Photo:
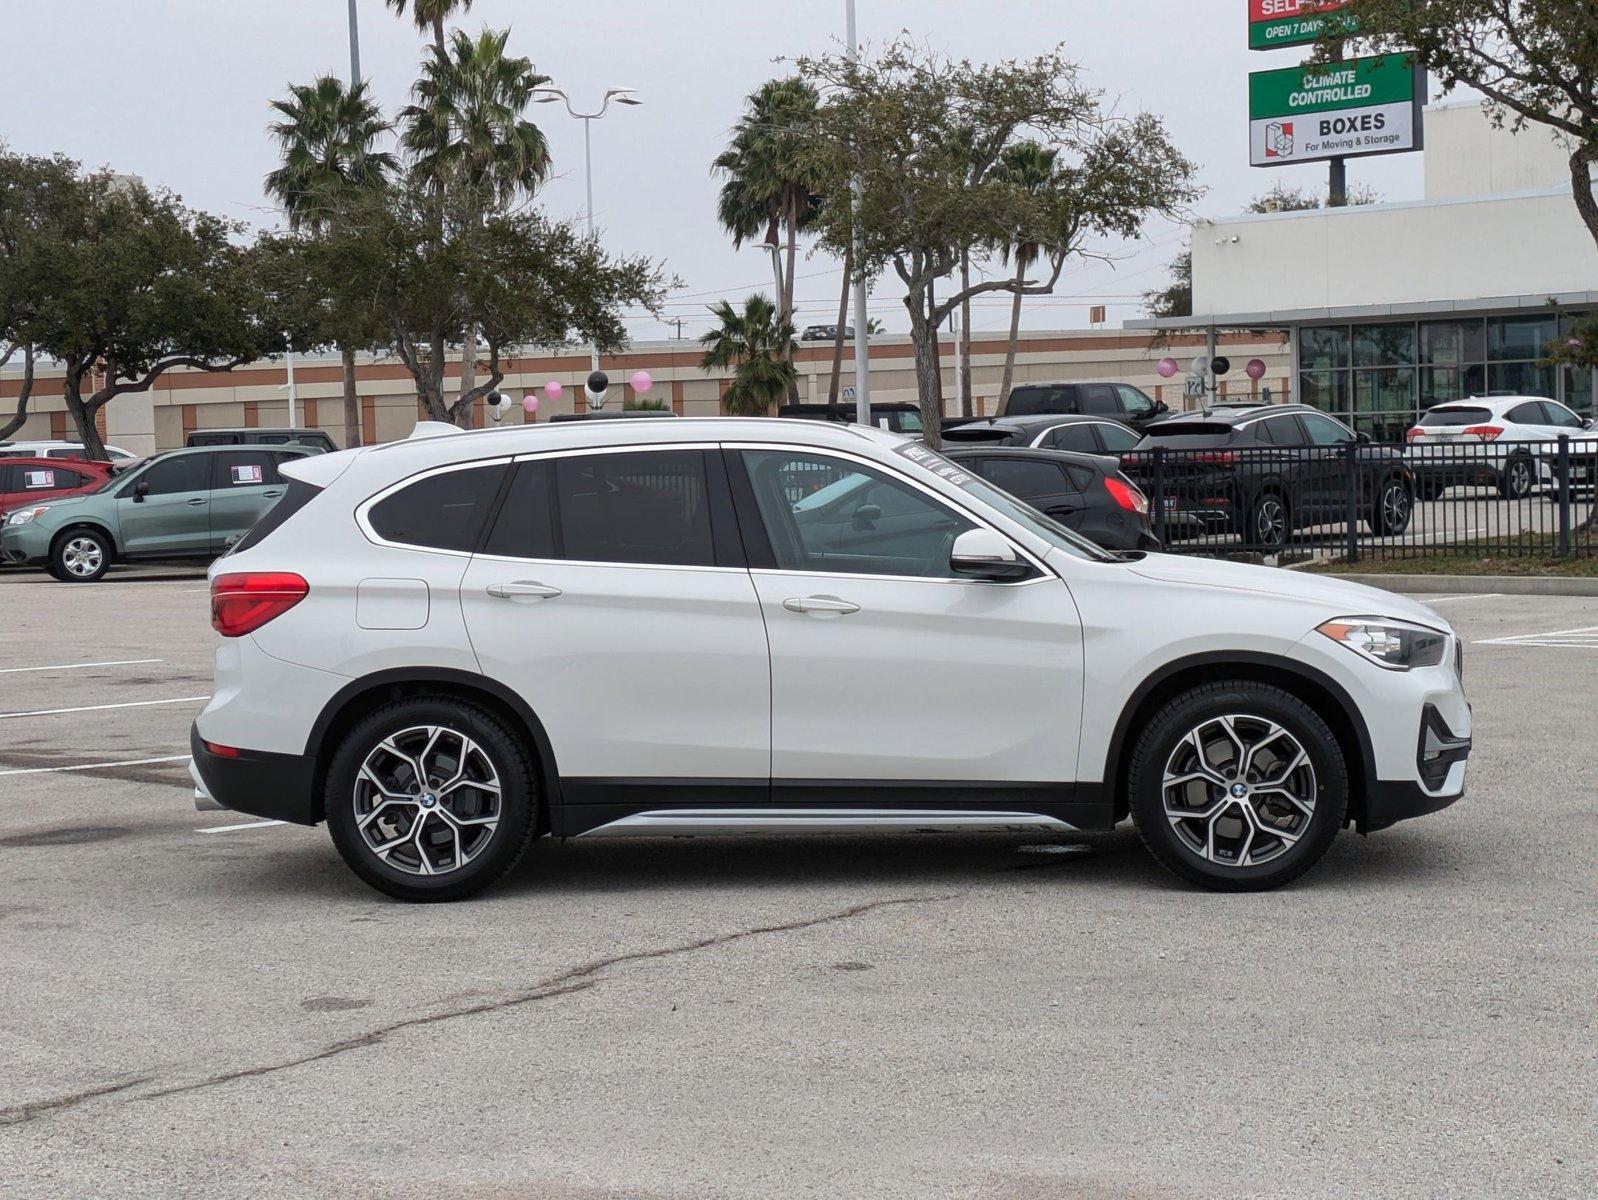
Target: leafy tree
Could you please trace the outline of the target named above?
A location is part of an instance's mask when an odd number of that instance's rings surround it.
[[[993,169],[995,176],[1026,190],[1031,196],[1042,196],[1055,184],[1058,151],[1027,139],[1006,147]],[[1013,243],[1002,239],[997,247],[1001,260],[1014,263],[1014,276],[1017,288],[1013,296],[1008,343],[1000,395],[1001,403],[1008,398],[1012,387],[1024,293],[1021,289],[1025,283],[1027,273],[1035,266],[1043,252],[1043,246],[1033,241]]]
[[[131,177],[100,173],[80,179],[63,201],[60,234],[40,249],[30,325],[32,342],[64,366],[63,394],[80,438],[91,457],[104,457],[104,445],[94,421],[99,411],[118,395],[147,390],[166,371],[182,366],[222,372],[282,349],[283,316],[267,301],[253,254],[233,243],[243,226],[186,207],[169,192],[150,189]]]
[[[21,353],[23,369],[14,410],[9,417],[0,418],[0,439],[9,437],[25,424],[35,384],[37,301],[40,287],[48,280],[43,256],[52,243],[65,236],[66,224],[78,190],[77,164],[59,155],[50,158],[13,155],[0,146],[0,369]]]
[[[535,211],[481,213],[473,199],[451,208],[429,181],[409,173],[380,191],[348,196],[329,236],[304,242],[308,273],[323,291],[322,301],[334,309],[358,312],[385,331],[386,341],[411,374],[429,419],[461,422],[474,403],[504,381],[503,357],[518,347],[593,343],[606,352],[625,346],[624,308],[637,305],[656,309],[667,287],[659,269],[643,257],[614,258],[569,223],[556,223]],[[486,349],[487,379],[447,401],[444,384],[447,352],[469,312]]]
[[[829,55],[798,60],[799,75],[814,85],[824,100],[806,142],[806,157],[823,179],[860,179],[858,270],[870,277],[892,268],[905,288],[923,419],[935,446],[943,413],[935,330],[954,309],[970,298],[990,292],[1048,294],[1090,235],[1134,237],[1152,214],[1175,216],[1196,194],[1193,165],[1172,146],[1159,119],[1147,114],[1121,119],[1106,112],[1100,95],[1082,86],[1076,69],[1058,51],[1026,61],[980,66],[936,56],[901,38],[872,60]],[[1041,245],[1046,277],[1040,280],[1006,278],[957,287],[934,299],[934,282],[955,272],[962,248],[998,243]],[[1061,149],[1058,184],[1037,196],[994,171],[1006,149],[1027,136]],[[825,247],[843,253],[852,223],[824,206],[816,219]]]
[[[393,155],[376,149],[377,142],[392,130],[363,82],[348,87],[336,76],[324,74],[308,85],[291,85],[289,97],[271,104],[283,119],[270,126],[280,148],[282,165],[266,177],[265,190],[284,207],[291,229],[318,233],[325,230],[332,211],[329,198],[348,190],[381,187],[398,165]],[[355,377],[355,341],[361,340],[360,330],[328,328],[325,333],[340,350],[343,377],[345,444],[353,447],[361,444],[361,415]]]
[[[532,195],[546,179],[552,162],[543,131],[523,116],[535,90],[550,81],[526,58],[506,54],[509,31],[485,30],[475,38],[456,30],[444,46],[435,46],[414,89],[413,103],[402,110],[402,143],[413,157],[413,172],[441,195],[452,192],[462,218],[476,224],[489,213],[507,210],[519,197]],[[473,312],[464,311],[459,391],[473,391],[477,364],[477,331]]]
[[[386,6],[394,10],[397,15],[404,16],[408,6],[414,23],[419,31],[431,31],[436,49],[442,52],[445,45],[444,22],[458,12],[463,13],[471,9],[473,0],[385,0]]]
[[[733,370],[733,380],[721,401],[726,412],[737,416],[764,416],[790,393],[798,377],[792,360],[795,344],[793,322],[781,317],[777,305],[763,293],[748,297],[741,312],[725,300],[709,308],[718,321],[717,327],[699,338],[705,349],[700,365],[707,370]]]
[[[1352,0],[1343,15],[1356,32],[1347,45],[1356,52],[1407,52],[1437,76],[1445,92],[1462,85],[1479,90],[1494,121],[1518,131],[1533,125],[1564,135],[1571,147],[1569,165],[1575,205],[1594,240],[1598,244],[1598,201],[1592,172],[1598,164],[1598,7],[1590,0]],[[1342,57],[1343,38],[1329,35],[1315,51],[1322,59]]]

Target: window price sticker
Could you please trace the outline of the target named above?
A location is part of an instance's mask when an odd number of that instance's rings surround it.
[[[261,465],[235,465],[231,467],[232,482],[236,485],[262,484],[263,480],[263,474]]]
[[[46,469],[42,470],[29,470],[24,473],[24,486],[26,490],[49,489],[56,487],[56,474],[54,470]]]

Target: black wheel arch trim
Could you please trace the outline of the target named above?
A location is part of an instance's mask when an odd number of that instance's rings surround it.
[[[1141,682],[1131,693],[1114,727],[1103,769],[1103,780],[1119,815],[1125,806],[1123,761],[1133,734],[1133,723],[1148,697],[1170,680],[1189,671],[1211,669],[1219,674],[1229,667],[1261,668],[1287,673],[1329,694],[1341,710],[1341,715],[1358,743],[1360,759],[1359,768],[1348,773],[1357,793],[1350,797],[1350,815],[1362,812],[1365,798],[1376,779],[1374,748],[1364,717],[1345,688],[1319,670],[1288,657],[1253,651],[1229,651],[1194,654],[1165,664]]]
[[[404,690],[430,684],[486,694],[516,717],[533,740],[540,785],[543,790],[547,812],[560,806],[560,774],[550,739],[540,718],[519,694],[497,681],[480,674],[455,668],[437,667],[407,667],[379,671],[354,679],[338,691],[323,707],[306,738],[305,756],[316,764],[316,804],[320,807],[326,769],[336,748],[327,744],[329,733],[351,704],[374,692],[396,691],[395,699],[404,697]]]

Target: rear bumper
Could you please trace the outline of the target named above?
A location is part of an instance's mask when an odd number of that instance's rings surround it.
[[[205,799],[224,809],[275,820],[314,826],[320,819],[314,793],[314,760],[307,756],[272,753],[239,749],[234,756],[222,756],[211,751],[195,726],[191,731],[191,772],[196,782],[196,806],[203,809]]]

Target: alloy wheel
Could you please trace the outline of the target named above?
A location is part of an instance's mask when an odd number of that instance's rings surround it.
[[[1164,815],[1186,849],[1200,859],[1226,868],[1258,867],[1287,853],[1304,835],[1313,819],[1318,791],[1315,770],[1300,740],[1282,725],[1263,717],[1238,714],[1210,718],[1189,731],[1177,744],[1168,759],[1161,784]]]
[[[69,573],[77,577],[86,578],[93,575],[100,570],[104,559],[104,551],[100,544],[91,537],[73,537],[62,547],[62,564]]]
[[[420,877],[445,875],[468,865],[483,853],[493,839],[501,814],[501,784],[493,763],[478,743],[460,731],[441,726],[427,725],[408,728],[383,738],[367,755],[357,774],[352,798],[357,829],[368,850],[390,868]]]
[[[1402,533],[1407,527],[1410,515],[1412,502],[1408,491],[1402,484],[1394,482],[1388,485],[1382,495],[1382,514],[1384,531],[1390,533]]]
[[[1521,498],[1528,494],[1531,490],[1530,469],[1527,463],[1522,460],[1516,460],[1510,464],[1508,484],[1510,495],[1515,498]]]
[[[1273,496],[1266,496],[1258,502],[1255,520],[1255,532],[1259,543],[1268,546],[1280,545],[1286,538],[1286,513],[1282,502]]]

